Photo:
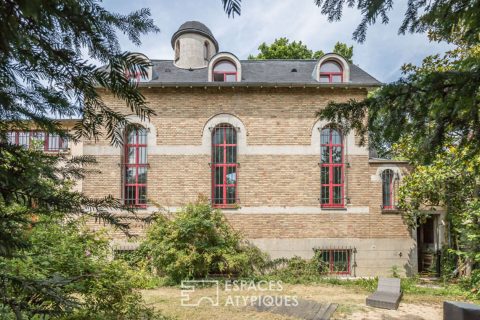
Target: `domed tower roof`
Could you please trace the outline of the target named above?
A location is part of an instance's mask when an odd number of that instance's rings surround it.
[[[217,52],[219,50],[218,43],[214,37],[210,29],[202,23],[198,21],[188,21],[184,23],[179,27],[179,28],[173,35],[171,39],[171,44],[174,49],[175,41],[180,35],[187,33],[194,33],[202,35],[209,38],[213,43],[215,46]]]

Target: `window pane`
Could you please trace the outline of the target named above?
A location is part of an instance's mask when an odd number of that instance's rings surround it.
[[[339,64],[333,61],[328,61],[324,63],[323,63],[320,68],[320,72],[342,72],[342,69]]]
[[[234,204],[235,202],[235,187],[227,187],[227,203],[230,204]]]
[[[19,132],[18,135],[19,138],[18,139],[19,143],[17,143],[21,146],[29,147],[30,137],[30,133],[28,132]]]
[[[329,184],[329,167],[324,166],[324,167],[321,168],[321,183],[324,184]]]
[[[127,167],[125,171],[125,180],[127,184],[133,184],[136,182],[135,171],[135,167]]]
[[[236,163],[236,147],[228,147],[226,148],[227,156],[227,163]]]
[[[218,187],[217,185],[214,190],[214,203],[217,204],[222,204],[223,202],[223,187]]]
[[[232,62],[224,60],[215,64],[214,68],[214,72],[235,72],[237,71],[235,66]]]
[[[147,168],[145,167],[138,167],[138,184],[146,184],[147,182]]]
[[[224,74],[222,73],[214,73],[213,76],[213,81],[218,82],[224,82]]]
[[[337,167],[333,167],[333,184],[341,184],[342,182],[342,167],[336,166]]]
[[[330,162],[329,153],[329,147],[321,147],[321,161],[323,164],[328,163]]]
[[[12,144],[16,144],[16,135],[17,133],[13,131],[7,133],[7,137],[8,143]]]
[[[224,129],[222,128],[217,128],[214,130],[213,143],[214,144],[223,144],[224,142]]]
[[[213,163],[224,163],[224,148],[222,147],[214,147]]]
[[[138,195],[139,199],[138,200],[138,204],[146,204],[147,202],[146,186],[139,186],[138,189]]]
[[[330,190],[328,186],[322,186],[321,199],[322,200],[321,203],[324,204],[329,204]]]
[[[221,167],[215,167],[215,184],[223,184],[223,173],[224,167],[220,166]]]
[[[342,81],[342,76],[340,75],[333,75],[332,78],[332,82],[335,83],[341,83]]]
[[[330,138],[330,129],[328,128],[324,128],[326,129],[322,129],[321,136],[321,144],[329,144]]]
[[[125,186],[125,203],[128,205],[134,205],[135,203],[135,187],[133,186]]]
[[[331,130],[332,138],[332,144],[341,144],[341,136],[337,130]]]
[[[333,147],[332,150],[332,162],[335,163],[342,163],[342,148],[340,147]]]
[[[145,147],[139,147],[138,149],[139,155],[138,164],[146,164],[147,162],[147,148]]]
[[[330,81],[330,77],[326,75],[321,75],[320,78],[320,82],[323,83],[329,83]]]
[[[136,144],[136,130],[132,129],[128,132],[128,144]]]
[[[336,186],[334,187],[333,188],[334,195],[333,202],[335,204],[341,204],[342,202],[342,187],[338,187]]]
[[[229,127],[225,129],[226,133],[226,143],[229,144],[236,144],[236,132],[234,128],[233,127]]]
[[[226,74],[225,77],[226,80],[224,81],[229,82],[236,82],[236,75],[234,74]]]
[[[146,129],[142,128],[141,128],[139,129],[138,130],[138,144],[147,144],[147,140]]]
[[[235,184],[236,182],[236,167],[228,167],[227,170],[227,177],[226,175],[227,184]]]
[[[32,142],[34,143],[37,150],[44,150],[45,146],[45,133],[43,132],[33,132],[32,135]]]
[[[128,151],[126,162],[130,164],[135,164],[136,162],[136,148],[134,147],[129,147],[127,151]]]

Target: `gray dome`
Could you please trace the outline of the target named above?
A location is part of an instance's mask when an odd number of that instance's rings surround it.
[[[218,44],[212,33],[210,29],[202,23],[198,21],[188,21],[184,23],[179,27],[179,28],[173,35],[171,39],[171,44],[173,49],[174,47],[175,41],[177,38],[179,36],[186,33],[196,33],[204,36],[209,38],[214,44],[217,52],[219,49]]]

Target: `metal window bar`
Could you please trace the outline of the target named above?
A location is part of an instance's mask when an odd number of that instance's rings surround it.
[[[355,248],[347,247],[343,248],[335,247],[318,247],[314,249],[315,254],[320,263],[319,270],[320,273],[328,274],[345,275],[351,275],[353,270],[356,266],[355,256],[356,250]]]
[[[221,124],[212,129],[212,160],[211,164],[212,172],[212,206],[219,208],[226,208],[235,206],[238,202],[238,194],[237,190],[238,176],[237,149],[237,133],[235,128],[229,124]]]

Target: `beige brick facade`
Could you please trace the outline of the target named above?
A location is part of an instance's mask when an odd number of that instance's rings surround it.
[[[378,177],[382,167],[392,167],[399,172],[404,172],[403,163],[373,163],[369,159],[368,148],[358,146],[358,138],[351,133],[344,139],[346,147],[345,191],[348,201],[345,209],[328,210],[320,208],[319,123],[314,115],[330,101],[346,101],[350,99],[361,99],[367,95],[366,89],[324,88],[268,88],[224,87],[162,88],[142,88],[149,105],[157,113],[149,120],[150,133],[148,151],[148,198],[172,210],[196,199],[199,193],[211,197],[210,140],[210,124],[219,115],[236,119],[239,132],[238,161],[238,186],[239,208],[223,210],[232,226],[274,256],[311,256],[313,246],[348,246],[357,248],[357,264],[356,275],[372,275],[387,274],[394,264],[410,272],[416,263],[412,256],[414,240],[399,214],[382,212],[381,181]],[[83,190],[87,195],[98,197],[110,194],[122,198],[122,150],[109,145],[108,141],[101,140],[96,143],[89,141],[84,142],[84,154],[96,155],[101,174],[91,175],[83,182]],[[103,96],[108,105],[128,115],[127,107],[107,94]],[[141,226],[137,225],[136,232],[142,233]]]

